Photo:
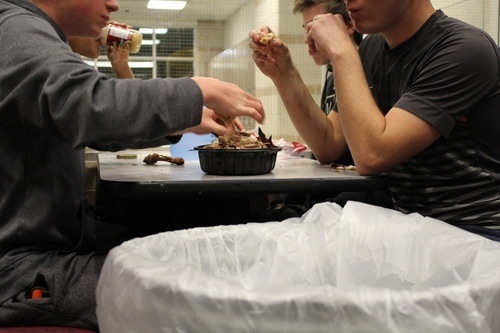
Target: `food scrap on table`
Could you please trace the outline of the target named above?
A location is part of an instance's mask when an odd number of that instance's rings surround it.
[[[159,161],[163,161],[171,163],[177,165],[183,165],[185,160],[181,157],[172,157],[170,156],[154,153],[146,156],[143,160],[144,164],[151,165],[156,163]]]
[[[353,165],[344,165],[336,163],[332,163],[331,166],[332,169],[339,170],[356,170],[356,167]]]
[[[116,154],[116,158],[119,159],[135,159],[137,158],[137,154],[120,153],[118,154]]]

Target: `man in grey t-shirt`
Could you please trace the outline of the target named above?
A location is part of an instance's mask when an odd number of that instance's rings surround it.
[[[330,138],[330,142],[347,143],[359,173],[367,175],[387,172],[392,197],[397,209],[405,213],[416,212],[439,219],[492,238],[500,239],[500,84],[499,80],[500,56],[497,44],[483,31],[435,10],[430,1],[394,0],[378,1],[360,0],[346,2],[352,20],[358,31],[369,35],[362,43],[358,51],[351,41],[341,16],[319,15],[307,26],[307,41],[312,51],[328,55],[333,67],[339,114],[338,122],[333,124],[318,123],[318,136]]]

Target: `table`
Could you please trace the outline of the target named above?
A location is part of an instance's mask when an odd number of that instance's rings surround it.
[[[285,151],[279,151],[274,170],[268,174],[245,176],[225,176],[205,174],[201,169],[198,160],[186,160],[184,165],[175,165],[165,162],[158,162],[153,165],[146,165],[143,161],[144,157],[154,152],[166,155],[171,155],[167,146],[151,150],[129,150],[115,153],[105,152],[98,153],[98,205],[101,209],[100,219],[119,224],[132,225],[139,220],[155,229],[161,224],[163,229],[150,232],[155,232],[181,228],[258,221],[261,217],[260,213],[268,207],[271,200],[270,195],[284,194],[335,193],[350,191],[361,191],[380,190],[387,187],[386,178],[381,176],[362,176],[352,170],[334,170],[328,165],[322,165],[316,160],[299,156],[294,156]],[[118,159],[117,155],[134,153],[138,157],[134,159]]]
[[[225,176],[205,174],[201,169],[197,160],[188,160],[181,166],[163,162],[159,162],[153,165],[146,165],[142,161],[145,156],[156,151],[150,150],[140,150],[115,153],[98,153],[98,164],[99,189],[121,197],[182,196],[180,195],[197,196],[215,194],[231,195],[236,194],[293,193],[359,191],[383,189],[387,187],[386,178],[379,176],[361,176],[354,170],[334,170],[328,165],[322,165],[316,160],[291,155],[283,151],[279,152],[274,170],[268,174],[245,176]],[[137,159],[118,159],[117,154],[132,153],[137,155]],[[161,153],[169,155],[168,150]]]

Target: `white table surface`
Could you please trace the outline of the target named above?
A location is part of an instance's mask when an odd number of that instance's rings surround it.
[[[293,155],[285,151],[279,151],[275,167],[270,173],[259,175],[239,176],[206,175],[201,169],[198,160],[186,160],[184,165],[175,165],[160,161],[153,165],[146,165],[143,161],[144,157],[154,152],[165,155],[171,154],[167,146],[158,148],[149,150],[130,150],[118,152],[99,152],[98,157],[98,166],[99,186],[104,190],[118,196],[147,196],[189,194],[187,195],[214,193],[221,194],[240,193],[285,193],[376,190],[386,187],[386,181],[384,177],[377,176],[373,177],[360,176],[356,171],[348,170],[336,170],[327,165],[322,165],[316,160]],[[137,154],[137,159],[118,159],[117,154]]]

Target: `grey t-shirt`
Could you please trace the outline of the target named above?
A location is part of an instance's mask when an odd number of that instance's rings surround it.
[[[465,23],[446,16],[438,10],[413,37],[390,51],[382,36],[377,34],[366,37],[360,47],[360,51],[367,79],[379,107],[385,113],[395,106],[417,115],[438,129],[443,134],[439,140],[406,162],[399,165],[388,172],[392,196],[397,208],[405,213],[416,212],[455,224],[478,224],[495,228],[500,227],[500,86],[499,77],[500,59],[498,46],[485,32]]]

